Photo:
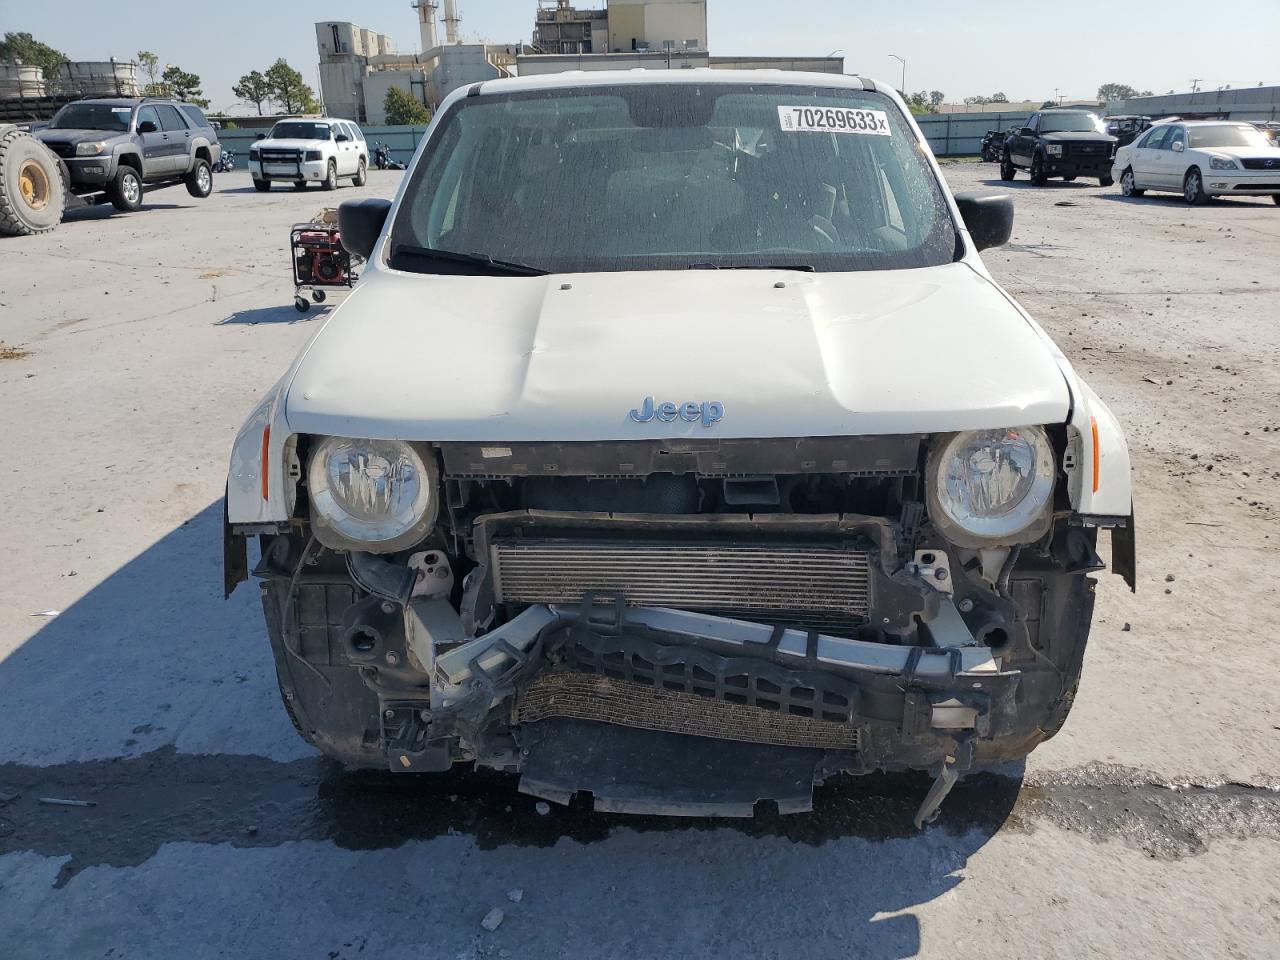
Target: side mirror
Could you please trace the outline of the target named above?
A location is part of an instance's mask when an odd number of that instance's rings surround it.
[[[138,124],[137,128],[138,134],[145,134],[157,132],[158,128],[156,123],[152,121],[143,121]]]
[[[1030,127],[1024,127],[1019,131],[1019,135],[1033,137],[1037,135],[1035,130]]]
[[[347,135],[342,133],[338,133],[335,137],[335,142],[341,143],[350,141],[350,139]]]
[[[390,200],[378,198],[341,202],[338,211],[338,222],[342,245],[350,253],[368,260],[381,233],[392,205]]]
[[[267,139],[266,134],[262,133],[258,133],[255,138],[256,140],[261,141]]]
[[[1001,246],[1009,242],[1014,220],[1014,204],[1010,195],[991,193],[962,193],[954,197],[962,218],[978,250]]]
[[[1175,152],[1182,153],[1185,149],[1185,145],[1182,141],[1178,141],[1174,140],[1170,148]]]

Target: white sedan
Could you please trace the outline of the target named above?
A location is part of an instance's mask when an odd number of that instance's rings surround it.
[[[1273,144],[1252,124],[1235,121],[1181,121],[1157,124],[1134,142],[1119,149],[1113,164],[1124,196],[1140,197],[1148,190],[1180,192],[1188,203],[1203,204],[1212,196],[1270,196],[1280,206],[1280,148]]]

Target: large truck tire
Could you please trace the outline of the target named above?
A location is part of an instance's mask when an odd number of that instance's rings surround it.
[[[0,125],[0,235],[23,236],[51,231],[60,223],[65,209],[65,189],[57,158],[36,139],[17,127]]]

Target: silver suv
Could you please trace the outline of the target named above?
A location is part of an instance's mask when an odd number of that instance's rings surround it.
[[[46,127],[34,133],[64,164],[69,192],[93,203],[107,200],[121,211],[135,211],[141,206],[144,190],[183,183],[192,197],[205,198],[213,191],[212,169],[222,153],[216,132],[198,107],[173,100],[154,98],[84,99],[65,105]]]

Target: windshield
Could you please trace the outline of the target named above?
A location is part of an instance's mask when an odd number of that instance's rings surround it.
[[[1040,133],[1069,132],[1078,132],[1101,133],[1105,131],[1101,121],[1096,115],[1084,112],[1078,113],[1041,113]]]
[[[279,122],[273,128],[268,139],[329,140],[331,136],[329,124],[299,121]]]
[[[1187,132],[1189,140],[1188,145],[1192,148],[1237,147],[1253,147],[1266,148],[1272,146],[1271,142],[1255,127],[1243,125],[1224,124],[1207,126],[1187,126]]]
[[[917,267],[950,262],[957,249],[956,230],[923,148],[888,97],[860,90],[765,85],[681,83],[556,90],[465,98],[447,112],[411,175],[392,234],[392,267],[421,272],[486,272],[455,257],[431,259],[432,250],[488,258],[551,273],[687,268],[782,267],[831,271]]]
[[[128,132],[133,107],[127,106],[81,102],[67,105],[60,110],[49,125],[49,129],[77,129]]]

